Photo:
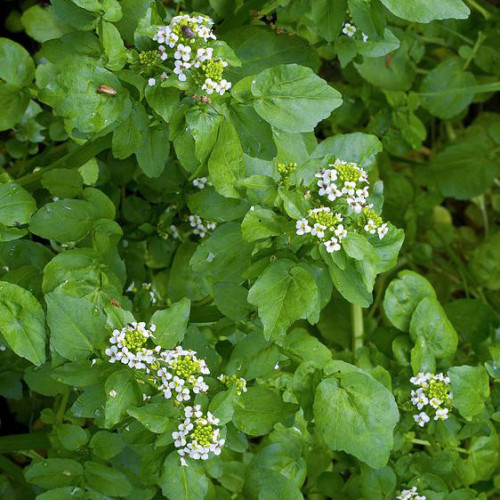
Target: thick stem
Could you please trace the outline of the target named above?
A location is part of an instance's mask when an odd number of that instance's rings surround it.
[[[363,316],[363,312],[362,307],[356,304],[352,304],[351,307],[352,333],[352,347],[355,358],[357,350],[363,346],[364,327]]]
[[[111,134],[88,142],[76,148],[58,160],[27,175],[14,181],[28,190],[32,190],[38,187],[41,179],[45,172],[49,171],[56,168],[77,168],[81,166],[101,152],[107,149],[111,146]]]
[[[466,0],[466,1],[471,7],[479,12],[487,21],[491,19],[492,15],[481,5],[475,0]]]

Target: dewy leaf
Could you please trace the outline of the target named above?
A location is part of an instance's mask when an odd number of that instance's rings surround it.
[[[420,337],[424,340],[430,351],[437,358],[443,358],[450,357],[456,352],[458,341],[458,335],[450,322],[441,306],[436,298],[427,296],[422,299],[416,307],[413,313],[410,324],[410,336],[416,342]]]
[[[80,463],[75,460],[56,458],[51,458],[35,462],[25,469],[25,473],[26,481],[46,489],[61,487],[68,485],[76,485],[81,482],[83,474],[83,468]]]
[[[217,140],[208,161],[208,168],[212,182],[216,190],[223,196],[233,198],[240,198],[241,196],[234,186],[243,178],[243,153],[239,137],[234,127],[230,121],[226,119],[221,122],[218,135]]]
[[[341,94],[330,86],[309,68],[293,64],[277,66],[268,69],[257,75],[252,83],[251,90],[255,98],[254,107],[258,114],[274,127],[293,133],[313,131],[318,122],[328,117],[334,109],[338,108],[342,103]]]
[[[387,289],[384,300],[384,312],[393,325],[405,332],[409,331],[410,324],[413,313],[422,299],[426,297],[435,298],[436,294],[431,284],[425,278],[414,272],[410,271],[403,271],[399,273],[397,278],[392,281]]]
[[[182,466],[180,463],[180,456],[174,451],[169,454],[165,460],[160,478],[158,483],[162,490],[163,495],[170,500],[204,500],[209,490],[210,482],[203,470],[202,465],[193,460],[189,460],[188,466]]]
[[[248,302],[258,307],[259,316],[264,326],[264,334],[267,339],[276,339],[283,336],[290,325],[298,319],[310,319],[318,313],[320,300],[318,288],[313,276],[306,270],[289,260],[280,260],[271,264],[257,280],[249,292]]]
[[[464,365],[465,366],[452,367],[449,372],[453,397],[453,406],[457,408],[462,416],[467,420],[471,420],[485,408],[485,401],[489,398],[490,394],[489,378],[486,369],[482,366],[473,367]]]
[[[19,356],[27,359],[36,365],[41,365],[45,360],[45,342],[46,338],[44,313],[42,307],[30,292],[16,285],[1,281],[0,286],[0,331],[11,349]]]
[[[21,187],[15,184],[5,184],[0,187],[0,223],[10,226],[14,226],[26,224],[30,221],[31,216],[36,209],[36,203],[33,196]]]
[[[336,378],[328,378],[322,381],[317,388],[314,406],[314,417],[318,432],[332,450],[344,451],[356,457],[373,468],[380,468],[387,464],[393,444],[393,430],[399,418],[398,407],[391,392],[370,376],[360,371],[342,372],[340,380]]]
[[[50,342],[54,350],[62,356],[73,361],[85,360],[95,349],[104,347],[107,333],[105,329],[105,317],[93,305],[90,301],[82,298],[76,298],[52,293],[45,296],[47,307],[47,322],[51,331]]]
[[[437,1],[431,0],[413,0],[409,1],[393,0],[381,0],[384,6],[395,15],[403,19],[414,22],[427,23],[434,20],[450,19],[466,19],[470,13],[469,9],[462,0],[441,0]]]
[[[171,305],[168,309],[156,311],[151,318],[151,323],[156,325],[155,336],[155,342],[164,348],[169,349],[173,348],[183,340],[186,332],[189,319],[191,304],[190,300],[185,297],[182,300]]]

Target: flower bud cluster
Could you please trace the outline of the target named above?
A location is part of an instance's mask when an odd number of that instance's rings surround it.
[[[441,373],[436,374],[426,373],[420,373],[410,379],[410,382],[419,388],[411,391],[411,403],[419,410],[426,409],[417,415],[414,415],[414,420],[419,426],[424,427],[430,421],[432,416],[434,420],[446,420],[452,407],[452,395],[450,385],[450,378]]]
[[[200,190],[204,189],[209,182],[207,177],[198,177],[200,178],[195,178],[192,182],[193,186],[199,189]]]
[[[219,420],[209,412],[205,415],[201,410],[200,404],[193,407],[188,405],[184,410],[185,420],[178,426],[178,430],[172,433],[174,443],[181,458],[182,465],[187,465],[183,457],[189,457],[196,460],[208,460],[210,452],[219,456],[225,441],[220,435]]]
[[[225,386],[229,388],[234,385],[236,386],[236,391],[237,395],[241,395],[242,393],[247,391],[246,380],[242,378],[240,378],[235,375],[228,376],[223,374],[221,374],[218,378]]]
[[[189,215],[189,223],[193,230],[193,234],[200,236],[202,239],[209,231],[213,231],[217,227],[217,223],[209,222],[204,220],[200,217],[196,215]]]
[[[209,42],[217,39],[211,30],[213,22],[209,17],[201,15],[192,16],[186,14],[174,17],[168,26],[161,26],[152,38],[159,43],[158,56],[163,61],[169,60],[169,52],[174,61],[173,72],[181,82],[187,81],[188,76],[207,94],[217,93],[222,95],[231,88],[231,83],[223,78],[223,70],[229,63],[214,56],[214,48],[209,46]],[[153,86],[157,81],[149,81]]]
[[[369,191],[369,184],[366,171],[353,162],[348,162],[337,159],[330,167],[316,174],[317,182],[317,197],[312,201],[321,206],[310,210],[307,217],[296,222],[296,234],[301,236],[308,234],[317,238],[323,243],[328,253],[332,253],[340,250],[342,241],[347,235],[349,230],[371,234],[377,234],[381,240],[388,232],[388,225],[374,212],[372,204],[368,203]],[[324,206],[324,198],[331,202],[332,206]]]
[[[406,489],[401,491],[399,495],[397,496],[397,500],[426,500],[426,496],[424,495],[419,495],[416,487],[412,487],[411,489]]]

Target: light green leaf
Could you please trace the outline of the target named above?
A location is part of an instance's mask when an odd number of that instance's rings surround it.
[[[343,372],[339,378],[328,378],[322,381],[317,388],[314,406],[314,414],[317,430],[331,449],[347,452],[373,468],[380,468],[387,464],[393,444],[393,430],[399,418],[398,408],[393,396],[384,386],[367,374],[360,370]]]
[[[105,415],[105,427],[109,429],[118,424],[127,413],[127,410],[139,404],[140,400],[140,391],[132,370],[124,369],[114,373],[106,380],[105,387],[106,396]]]
[[[36,209],[36,202],[30,193],[17,184],[5,184],[0,187],[0,223],[9,226],[14,226],[26,224],[30,221],[31,216]]]
[[[465,366],[452,367],[449,372],[453,397],[453,406],[457,408],[460,413],[465,419],[471,421],[477,415],[482,412],[485,407],[485,403],[490,395],[489,377],[486,369],[482,366]]]
[[[434,20],[450,19],[466,19],[470,13],[469,9],[462,0],[440,0],[436,2],[432,0],[413,0],[409,1],[391,0],[381,0],[384,6],[395,15],[403,19],[414,22],[427,23]]]
[[[318,122],[328,117],[332,111],[342,104],[341,94],[332,88],[309,68],[292,64],[273,67],[257,75],[252,83],[251,90],[255,98],[254,107],[258,114],[273,126],[292,133],[313,131]]]
[[[248,302],[258,307],[259,316],[264,326],[264,334],[267,339],[276,339],[282,337],[290,325],[298,319],[306,319],[310,321],[319,313],[319,291],[313,276],[305,269],[289,260],[278,260],[270,265],[257,280],[249,292]]]
[[[181,300],[171,305],[168,309],[156,311],[151,318],[151,323],[156,325],[155,336],[155,342],[164,348],[171,349],[182,342],[186,333],[189,320],[191,305],[191,301],[185,297]]]

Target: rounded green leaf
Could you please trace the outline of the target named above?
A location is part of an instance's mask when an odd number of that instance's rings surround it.
[[[0,286],[0,331],[11,349],[18,355],[27,359],[36,365],[41,365],[45,360],[45,341],[46,337],[44,312],[40,304],[30,292],[16,285],[1,281]]]
[[[257,75],[252,83],[251,90],[255,98],[254,107],[258,114],[274,127],[293,133],[313,131],[318,122],[328,117],[334,109],[338,108],[342,103],[341,94],[330,86],[309,68],[292,64],[272,67]]]
[[[314,415],[317,429],[327,445],[333,450],[344,451],[354,456],[373,468],[380,468],[387,464],[393,444],[393,430],[399,418],[398,408],[393,396],[385,387],[367,374],[357,370],[342,373],[340,380],[336,378],[328,378],[322,381],[317,388],[314,406]]]
[[[450,19],[466,19],[470,13],[469,9],[462,0],[412,0],[408,1],[394,0],[381,0],[382,4],[395,15],[403,19],[414,22],[427,23],[434,20]]]
[[[485,407],[485,402],[490,396],[489,376],[486,370],[483,366],[464,366],[452,367],[449,372],[453,397],[453,406],[457,408],[462,416],[467,420],[471,420],[477,415],[482,412]]]
[[[34,77],[34,63],[29,53],[22,46],[15,42],[6,38],[0,38],[0,79],[12,85],[19,87],[26,86],[30,84]]]

